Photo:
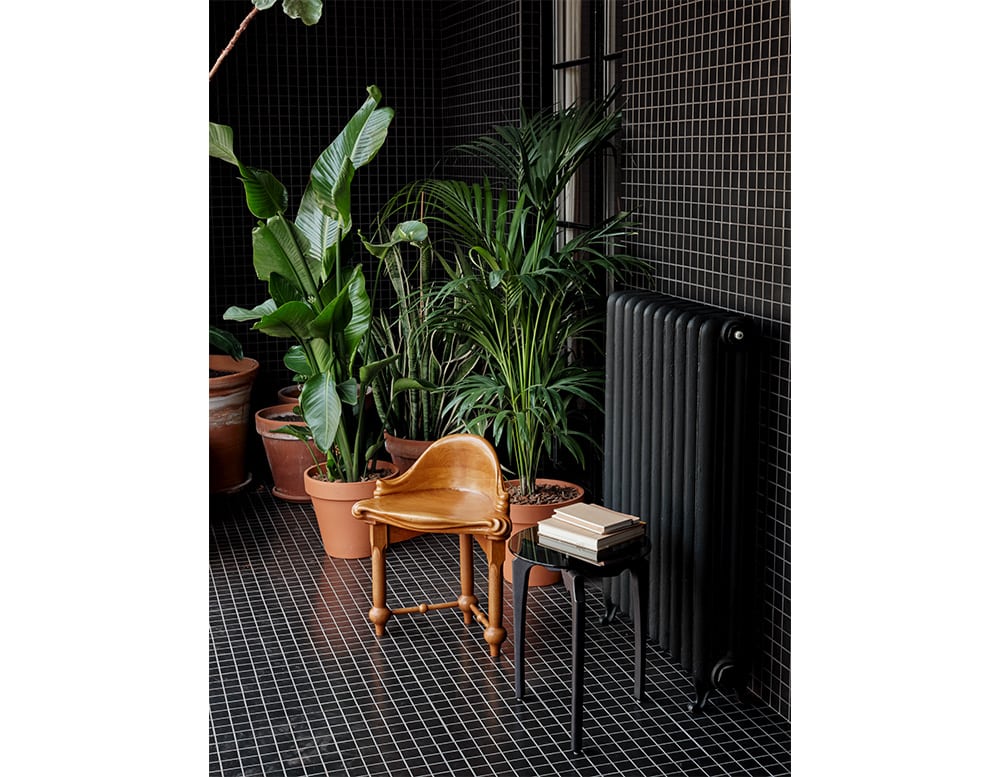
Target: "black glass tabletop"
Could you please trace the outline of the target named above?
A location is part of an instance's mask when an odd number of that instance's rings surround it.
[[[650,552],[650,542],[647,536],[631,540],[597,551],[590,551],[586,549],[572,549],[564,545],[547,544],[546,538],[539,538],[536,525],[510,536],[508,547],[514,555],[531,563],[554,569],[574,570],[590,576],[614,576]]]

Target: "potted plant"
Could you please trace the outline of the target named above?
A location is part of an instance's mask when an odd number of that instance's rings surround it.
[[[372,311],[362,265],[347,266],[351,250],[350,187],[356,170],[371,161],[384,142],[394,111],[378,107],[382,95],[376,86],[369,86],[367,99],[337,137],[317,158],[294,219],[287,218],[288,196],[285,188],[268,172],[243,165],[234,154],[231,128],[210,123],[210,154],[237,166],[249,209],[259,220],[253,231],[253,262],[258,278],[267,282],[270,298],[251,309],[232,307],[224,313],[227,320],[254,321],[254,328],[268,335],[294,340],[283,362],[295,374],[305,377],[298,403],[306,427],[287,426],[287,432],[313,441],[326,460],[309,468],[302,476],[318,519],[326,553],[340,558],[357,558],[369,555],[368,527],[350,516],[352,503],[373,492],[378,468],[372,459],[381,442],[381,423],[366,399],[372,382],[386,362],[375,360],[371,332]]]
[[[379,259],[379,271],[388,279],[395,296],[391,317],[382,311],[374,322],[373,336],[387,367],[373,384],[374,401],[385,424],[385,447],[400,472],[406,471],[427,447],[439,438],[462,429],[456,409],[449,402],[448,389],[475,369],[479,357],[465,338],[429,324],[434,285],[433,270],[436,257],[429,241],[426,224],[414,219],[403,220],[386,236],[387,213],[397,215],[398,198],[387,206],[376,228],[377,243],[365,241],[367,250]]]
[[[575,406],[598,414],[602,409],[603,367],[580,359],[582,346],[599,350],[606,285],[643,265],[620,250],[619,243],[630,231],[627,213],[619,213],[593,226],[564,229],[559,222],[557,206],[573,176],[619,129],[621,117],[602,104],[542,113],[479,139],[463,148],[499,172],[504,184],[497,190],[487,177],[475,185],[453,180],[425,182],[421,188],[427,199],[427,223],[444,228],[458,266],[433,302],[435,326],[467,339],[482,357],[481,370],[462,376],[454,387],[453,405],[471,432],[491,435],[514,477],[509,482],[511,517],[515,532],[552,514],[554,503],[580,501],[584,490],[577,485],[538,477],[543,458],[551,460],[564,451],[584,465],[582,441],[591,439],[570,422]],[[558,579],[539,569],[534,585]],[[510,559],[504,571],[510,580]]]
[[[250,409],[250,396],[259,365],[256,360],[244,357],[241,344],[234,335],[218,327],[210,326],[209,383],[209,491],[214,494],[234,493],[244,488],[252,479],[246,468],[246,446]],[[213,348],[224,352],[220,354],[210,353]]]
[[[323,456],[307,433],[305,421],[295,411],[297,403],[291,402],[262,408],[254,414],[256,431],[261,437],[273,481],[272,493],[276,498],[295,503],[309,503],[311,499],[305,488],[303,474],[311,466],[320,462]],[[303,431],[297,434],[289,432],[288,426],[296,427]]]

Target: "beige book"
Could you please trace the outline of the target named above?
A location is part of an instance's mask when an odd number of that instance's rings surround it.
[[[554,512],[555,516],[565,521],[599,534],[606,534],[626,528],[638,522],[639,518],[598,505],[581,502],[558,508]]]
[[[593,550],[599,550],[641,536],[645,533],[646,523],[641,521],[629,525],[625,528],[611,533],[601,534],[585,529],[555,516],[539,521],[537,527],[539,542],[545,537],[549,537],[581,547]]]

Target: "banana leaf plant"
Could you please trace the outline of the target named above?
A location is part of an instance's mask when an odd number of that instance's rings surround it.
[[[351,186],[356,170],[369,163],[383,145],[394,113],[389,107],[378,108],[382,95],[376,86],[368,86],[368,98],[336,138],[316,159],[294,220],[286,215],[289,204],[288,191],[270,173],[241,163],[233,151],[233,133],[229,126],[210,123],[210,155],[235,165],[244,186],[248,208],[259,220],[252,233],[253,263],[258,278],[268,283],[269,298],[252,308],[230,307],[223,316],[227,320],[254,322],[253,328],[268,335],[295,341],[284,357],[285,365],[304,380],[298,406],[307,426],[306,433],[326,456],[328,479],[356,482],[366,478],[381,435],[380,423],[364,408],[368,387],[389,360],[374,360],[371,337],[372,309],[361,264],[348,267],[352,239]],[[284,428],[294,435],[296,427]]]

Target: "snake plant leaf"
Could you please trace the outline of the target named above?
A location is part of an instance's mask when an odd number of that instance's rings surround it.
[[[303,385],[299,400],[300,408],[317,446],[321,451],[329,451],[334,447],[336,435],[341,424],[342,404],[334,378],[329,372],[323,372],[309,378]]]
[[[255,217],[267,219],[275,215],[284,213],[288,206],[288,197],[287,190],[270,172],[243,165],[236,156],[233,149],[233,130],[228,126],[210,122],[210,156],[220,159],[234,165],[238,168],[245,192],[248,208]]]
[[[438,391],[440,388],[432,382],[412,377],[404,377],[393,380],[391,394],[393,398],[404,391],[413,390]]]
[[[311,325],[316,315],[309,305],[300,301],[294,301],[286,303],[273,312],[261,318],[254,328],[268,335],[278,337],[291,337],[302,342],[311,338]]]
[[[362,365],[359,370],[359,381],[361,385],[368,386],[386,367],[398,359],[399,355],[395,355]]]
[[[330,216],[338,220],[343,235],[350,231],[352,225],[350,209],[350,187],[356,170],[371,161],[386,139],[388,128],[394,116],[394,111],[389,108],[376,108],[382,97],[380,90],[375,86],[369,86],[367,99],[337,137],[318,158],[311,171],[310,184],[322,209]]]
[[[318,293],[315,281],[305,253],[306,239],[296,230],[295,225],[289,222],[282,215],[275,215],[252,231],[253,261],[259,279],[270,281],[272,273],[276,273],[299,287],[302,298],[316,297]]]
[[[269,299],[250,310],[241,307],[233,306],[227,309],[223,316],[224,320],[245,321],[256,321],[264,316],[274,312],[278,308],[273,299]]]

